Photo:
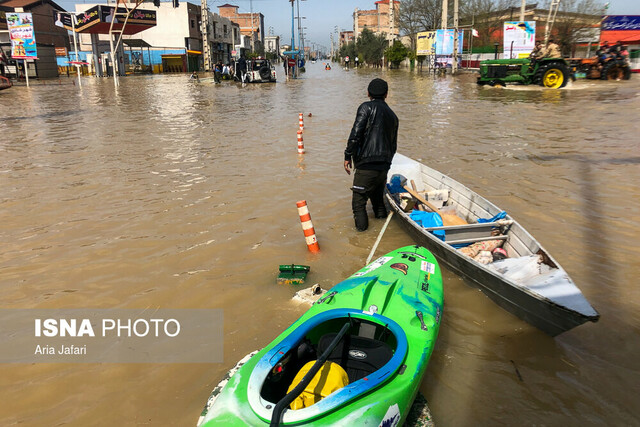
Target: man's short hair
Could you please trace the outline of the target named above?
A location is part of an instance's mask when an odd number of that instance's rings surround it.
[[[376,78],[371,81],[368,86],[368,92],[371,97],[376,98],[383,98],[387,95],[388,91],[388,86],[387,82],[380,78]]]

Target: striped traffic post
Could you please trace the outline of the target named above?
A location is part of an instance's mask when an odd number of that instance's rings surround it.
[[[304,127],[303,113],[299,113],[299,128],[301,131],[305,128]]]
[[[306,242],[309,251],[313,253],[319,252],[319,247],[311,219],[306,200],[301,200],[296,203],[300,219]]]
[[[303,140],[302,130],[298,130],[297,133],[298,149],[298,153],[300,154],[304,154],[305,152]]]

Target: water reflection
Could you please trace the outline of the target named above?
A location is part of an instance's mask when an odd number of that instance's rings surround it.
[[[269,342],[305,310],[285,303],[297,289],[274,285],[279,263],[311,264],[310,282],[329,287],[361,268],[383,222],[371,220],[371,233],[354,233],[350,201],[351,178],[342,169],[344,147],[359,104],[366,100],[367,83],[380,75],[390,82],[389,104],[400,118],[399,150],[464,183],[516,217],[565,268],[603,317],[553,340],[500,309],[477,290],[445,270],[446,306],[439,340],[421,389],[427,396],[438,425],[561,424],[569,417],[577,424],[634,424],[634,386],[640,382],[635,355],[639,352],[640,288],[632,286],[640,267],[637,235],[640,206],[637,140],[640,83],[634,80],[617,85],[576,82],[566,90],[552,91],[536,87],[478,88],[474,76],[440,77],[402,70],[326,70],[318,63],[299,80],[260,85],[194,83],[180,75],[123,78],[117,91],[109,79],[86,79],[81,89],[70,85],[15,88],[0,94],[0,213],[2,244],[0,248],[0,299],[3,307],[225,307],[225,363],[207,366],[3,366],[0,387],[13,391],[0,409],[0,424],[93,424],[97,418],[112,426],[143,418],[153,424],[192,424],[213,385],[239,358]],[[307,199],[321,248],[319,255],[308,254],[294,202]],[[379,246],[377,255],[414,242],[393,220]],[[298,113],[305,113],[304,155],[297,154]],[[65,403],[60,405],[53,396],[64,389]],[[33,407],[51,408],[35,414]]]

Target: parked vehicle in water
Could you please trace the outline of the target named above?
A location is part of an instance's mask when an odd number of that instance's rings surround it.
[[[276,82],[276,75],[275,66],[273,66],[270,60],[261,58],[257,58],[247,62],[247,81],[252,83],[271,82]]]

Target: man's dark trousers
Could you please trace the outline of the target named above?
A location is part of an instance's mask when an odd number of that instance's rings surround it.
[[[375,218],[383,218],[387,216],[387,212],[384,203],[384,191],[388,170],[378,170],[356,169],[354,176],[352,191],[353,191],[352,206],[357,231],[365,231],[368,227],[368,218],[366,210],[367,200],[371,200]]]

